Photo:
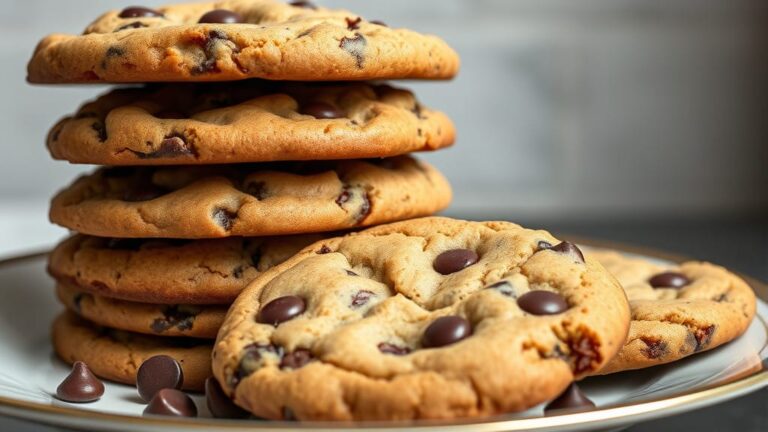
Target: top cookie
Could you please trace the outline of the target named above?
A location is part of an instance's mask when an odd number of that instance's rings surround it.
[[[404,29],[393,29],[380,22],[368,21],[349,11],[320,8],[304,1],[287,4],[271,0],[228,0],[216,2],[181,4],[152,9],[135,7],[107,12],[87,27],[83,35],[53,34],[46,37],[38,44],[28,66],[28,82],[35,83],[229,81],[250,78],[317,81],[413,78],[426,79],[449,79],[457,73],[459,62],[457,54],[441,39]]]
[[[583,256],[575,245],[557,240],[545,231],[529,230],[508,222],[472,222],[443,218],[423,218],[381,226],[347,236],[320,241],[258,277],[237,297],[220,332],[213,356],[213,374],[236,403],[263,418],[274,419],[293,417],[302,420],[381,420],[466,417],[522,410],[558,396],[572,381],[600,369],[623,345],[629,322],[628,304],[620,286],[601,265]]]

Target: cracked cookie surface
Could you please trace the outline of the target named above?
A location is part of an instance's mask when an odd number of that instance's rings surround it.
[[[298,160],[316,160],[388,157],[423,150],[434,150],[452,145],[455,134],[453,124],[445,115],[422,106],[409,91],[382,85],[355,83],[336,85],[321,84],[277,83],[253,80],[240,83],[154,85],[113,90],[82,106],[76,113],[59,121],[48,134],[47,145],[53,157],[71,162],[106,165],[181,165]]]
[[[447,207],[451,199],[451,189],[446,179],[434,168],[409,156],[400,156],[388,159],[175,167],[102,168],[77,180],[53,199],[50,211],[50,221],[82,233],[107,237],[132,238],[160,237],[165,238],[211,238],[235,236],[261,236],[334,231],[378,224],[433,214]]]
[[[585,261],[577,246],[556,240],[548,232],[529,230],[508,222],[472,222],[433,217],[385,225],[337,238],[321,240],[255,279],[235,301],[218,336],[213,355],[213,374],[238,405],[265,419],[284,419],[290,415],[300,420],[379,420],[468,417],[519,411],[557,397],[570,383],[602,367],[624,343],[629,321],[629,310],[624,293],[613,277],[591,258]]]
[[[171,338],[138,334],[97,326],[68,311],[59,315],[53,323],[52,336],[54,350],[61,359],[70,364],[79,361],[85,362],[94,374],[102,378],[135,386],[136,374],[143,361],[156,355],[167,355],[177,360],[183,369],[184,377],[183,389],[201,391],[204,387],[204,382],[211,374],[210,365],[211,345],[209,340],[189,338]]]
[[[459,63],[457,53],[439,38],[404,29],[389,28],[381,22],[365,20],[350,11],[296,6],[270,0],[228,0],[216,2],[180,4],[150,9],[134,7],[107,12],[87,27],[83,35],[51,34],[38,44],[28,66],[28,80],[33,83],[232,81],[248,78],[264,78],[272,80],[315,81],[393,79],[397,78],[448,79],[457,74]]]
[[[588,250],[587,255],[601,262],[623,285],[630,303],[632,318],[627,342],[618,355],[598,374],[604,374],[648,367],[675,361],[695,353],[709,350],[735,339],[746,330],[755,314],[756,300],[753,291],[742,279],[722,267],[704,262],[686,262],[679,265],[662,266],[644,259],[629,257],[610,250]]]
[[[249,281],[269,268],[284,261],[306,246],[324,237],[318,234],[289,236],[243,238],[237,237],[206,240],[152,239],[115,239],[77,235],[67,238],[56,246],[49,256],[48,271],[56,280],[86,293],[133,302],[171,305],[176,304],[218,304],[229,305]]]
[[[70,284],[57,282],[56,291],[57,297],[69,310],[98,325],[138,333],[175,337],[179,336],[214,339],[223,321],[227,311],[227,305],[191,305],[175,304],[169,305],[133,302],[114,299],[83,291]]]

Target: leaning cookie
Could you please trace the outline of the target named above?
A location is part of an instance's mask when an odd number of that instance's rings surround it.
[[[65,283],[58,283],[56,287],[57,297],[69,310],[98,325],[131,332],[174,337],[190,337],[211,339],[215,338],[227,312],[227,305],[168,305],[133,302],[114,299],[82,291],[75,286]]]
[[[619,353],[599,374],[604,374],[648,367],[673,362],[695,353],[710,350],[736,338],[745,332],[755,314],[756,300],[753,291],[742,279],[719,266],[703,262],[686,262],[679,265],[662,266],[639,258],[633,258],[608,250],[590,250],[587,255],[601,262],[622,283],[630,302],[632,317],[628,339]]]
[[[423,218],[377,227],[343,237],[318,242],[254,280],[231,307],[214,348],[213,371],[224,390],[240,406],[263,418],[313,420],[391,420],[470,417],[520,411],[554,398],[575,380],[599,370],[623,345],[629,323],[629,310],[623,290],[602,266],[584,257],[574,244],[558,241],[547,232],[530,230],[508,222],[471,222],[442,218]]]
[[[289,236],[244,238],[238,237],[204,240],[154,239],[118,239],[76,235],[64,240],[56,246],[49,256],[48,271],[57,281],[75,288],[80,292],[133,302],[172,305],[186,304],[191,305],[231,304],[247,283],[261,273],[287,259],[306,246],[325,237],[319,234]]]
[[[235,236],[257,236],[323,232],[355,228],[433,214],[447,207],[451,199],[451,189],[446,179],[433,167],[408,156],[387,159],[214,166],[120,168],[102,169],[83,177],[53,198],[49,217],[55,223],[85,234],[109,237],[209,238]]]
[[[52,329],[52,337],[54,349],[58,356],[68,363],[83,361],[89,366],[93,373],[102,378],[126,384],[135,384],[138,368],[147,359],[156,355],[167,355],[178,361],[182,368],[184,376],[183,389],[201,391],[204,387],[204,382],[211,374],[210,366],[211,346],[208,340],[188,338],[167,338],[136,334],[99,326],[82,319],[70,312],[64,312],[55,319]]]
[[[219,2],[176,4],[153,9],[134,7],[107,12],[87,27],[83,35],[51,34],[38,44],[28,66],[28,80],[33,83],[233,81],[249,78],[264,78],[272,80],[311,81],[363,80],[407,78],[448,79],[458,72],[459,60],[455,51],[439,38],[404,29],[390,28],[379,21],[369,21],[352,12],[315,7],[308,2],[296,2],[295,6],[272,0],[228,0]]]
[[[385,85],[374,85],[359,83],[331,85],[250,81],[241,83],[158,85],[114,90],[83,106],[74,114],[61,120],[48,134],[47,145],[53,157],[75,163],[110,165],[153,165],[204,164],[298,160],[317,160],[389,157],[416,151],[438,149],[452,145],[455,134],[453,124],[444,114],[429,109],[418,103],[412,93]]]

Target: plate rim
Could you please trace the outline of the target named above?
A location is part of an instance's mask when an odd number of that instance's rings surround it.
[[[664,416],[692,410],[738,397],[768,386],[768,361],[763,361],[757,369],[735,378],[729,382],[711,385],[692,392],[636,403],[621,404],[591,411],[539,417],[497,420],[491,417],[479,422],[477,418],[446,422],[400,423],[367,423],[363,425],[354,423],[284,422],[274,421],[264,422],[262,427],[256,420],[247,422],[226,419],[142,417],[80,409],[74,407],[26,401],[0,396],[0,415],[33,422],[55,425],[94,428],[112,425],[111,430],[136,430],[140,428],[156,430],[168,429],[201,430],[282,430],[295,429],[324,431],[370,429],[381,431],[411,429],[426,431],[521,431],[534,427],[540,431],[554,430],[567,426],[572,430],[590,429],[597,426],[605,427],[643,420],[662,412]],[[672,253],[648,247],[576,236],[562,235],[564,239],[593,248],[605,248],[679,263],[693,259],[684,255]],[[47,257],[49,250],[7,257],[0,260],[0,269],[10,266]],[[768,303],[768,285],[750,276],[728,269],[741,277],[752,287],[758,297]],[[755,316],[768,329],[768,324],[759,316]]]

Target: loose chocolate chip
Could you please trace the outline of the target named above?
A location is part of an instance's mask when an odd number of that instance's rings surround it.
[[[379,351],[385,354],[389,354],[396,355],[400,356],[409,354],[412,350],[408,347],[403,347],[388,343],[382,341],[378,346]]]
[[[347,17],[345,19],[348,31],[349,30],[355,30],[359,29],[359,25],[362,21],[361,17],[354,18],[354,19]]]
[[[269,344],[253,343],[245,347],[237,367],[232,375],[230,385],[234,387],[243,379],[251,374],[261,367],[264,359],[265,355],[271,354],[282,358],[282,348]]]
[[[380,25],[378,26],[388,27],[387,24],[382,21],[378,20],[374,20],[370,21],[371,24]]]
[[[145,184],[137,185],[131,188],[124,193],[123,198],[124,201],[133,202],[139,202],[152,200],[166,194],[168,191],[163,188],[150,183],[151,184]]]
[[[554,411],[579,409],[594,408],[595,404],[588,398],[581,391],[575,383],[571,383],[559,396],[544,407],[545,413],[549,413]]]
[[[375,295],[372,291],[362,290],[357,292],[354,296],[352,296],[351,304],[350,304],[352,308],[356,308],[364,305],[373,297],[375,297]]]
[[[301,348],[299,348],[290,353],[288,353],[281,359],[280,366],[281,369],[298,369],[302,367],[308,363],[314,358],[309,350]]]
[[[478,261],[479,257],[477,253],[469,249],[454,249],[452,250],[446,251],[437,256],[433,264],[434,270],[443,275],[446,275],[454,273],[474,264]]]
[[[227,231],[231,230],[233,226],[234,222],[237,217],[237,213],[232,212],[224,208],[216,208],[212,214],[212,217],[215,222]]]
[[[684,275],[680,273],[676,272],[664,272],[651,277],[649,280],[650,285],[655,288],[659,288],[663,287],[668,288],[681,288],[691,283],[691,281]]]
[[[150,402],[161,389],[181,389],[184,379],[183,371],[179,363],[172,357],[165,355],[156,355],[144,361],[138,369],[136,377],[136,384],[139,395],[146,402]]]
[[[284,296],[273,300],[263,306],[257,317],[257,322],[276,326],[283,322],[287,321],[294,318],[304,312],[306,308],[306,303],[301,297],[295,296]]]
[[[554,246],[551,246],[548,242],[540,241],[538,245],[541,250],[549,249],[561,253],[571,255],[578,262],[584,263],[585,261],[584,256],[580,249],[574,244],[568,241],[564,241]],[[546,245],[550,245],[548,248]]]
[[[519,307],[524,311],[534,315],[552,315],[561,313],[569,308],[568,304],[564,298],[558,294],[549,291],[539,290],[534,290],[526,293],[519,297],[517,301]]]
[[[236,12],[224,9],[217,9],[206,13],[200,18],[198,22],[202,24],[205,23],[211,23],[230,24],[241,23],[244,21],[242,16]]]
[[[341,39],[339,46],[355,58],[357,67],[362,68],[365,60],[364,53],[367,42],[364,36],[356,32],[355,37],[351,38],[345,37]]]
[[[78,403],[91,402],[99,399],[103,394],[105,389],[104,385],[90,370],[86,364],[80,361],[76,361],[73,365],[71,372],[61,383],[57,388],[56,395],[58,399],[68,402],[74,402]]]
[[[216,379],[212,377],[208,377],[205,382],[205,386],[206,402],[209,410],[213,417],[218,418],[242,419],[249,417],[249,413],[236,405],[232,401],[224,392]]]
[[[307,1],[293,1],[289,3],[291,6],[305,8],[314,10],[318,7],[311,2]]]
[[[166,388],[157,392],[151,400],[143,412],[144,415],[157,415],[181,417],[197,417],[197,409],[195,403],[187,394],[175,389]]]
[[[434,348],[449,345],[457,342],[471,335],[472,331],[470,323],[462,317],[458,316],[445,316],[438,318],[429,325],[425,331],[422,340],[422,345],[427,348]]]
[[[163,14],[155,10],[149,8],[138,6],[134,6],[123,9],[118,16],[121,18],[128,18],[151,17],[163,17]]]
[[[300,112],[301,114],[313,116],[317,119],[335,119],[344,117],[345,115],[340,109],[328,103],[316,101],[318,102],[311,102],[301,107]]]

